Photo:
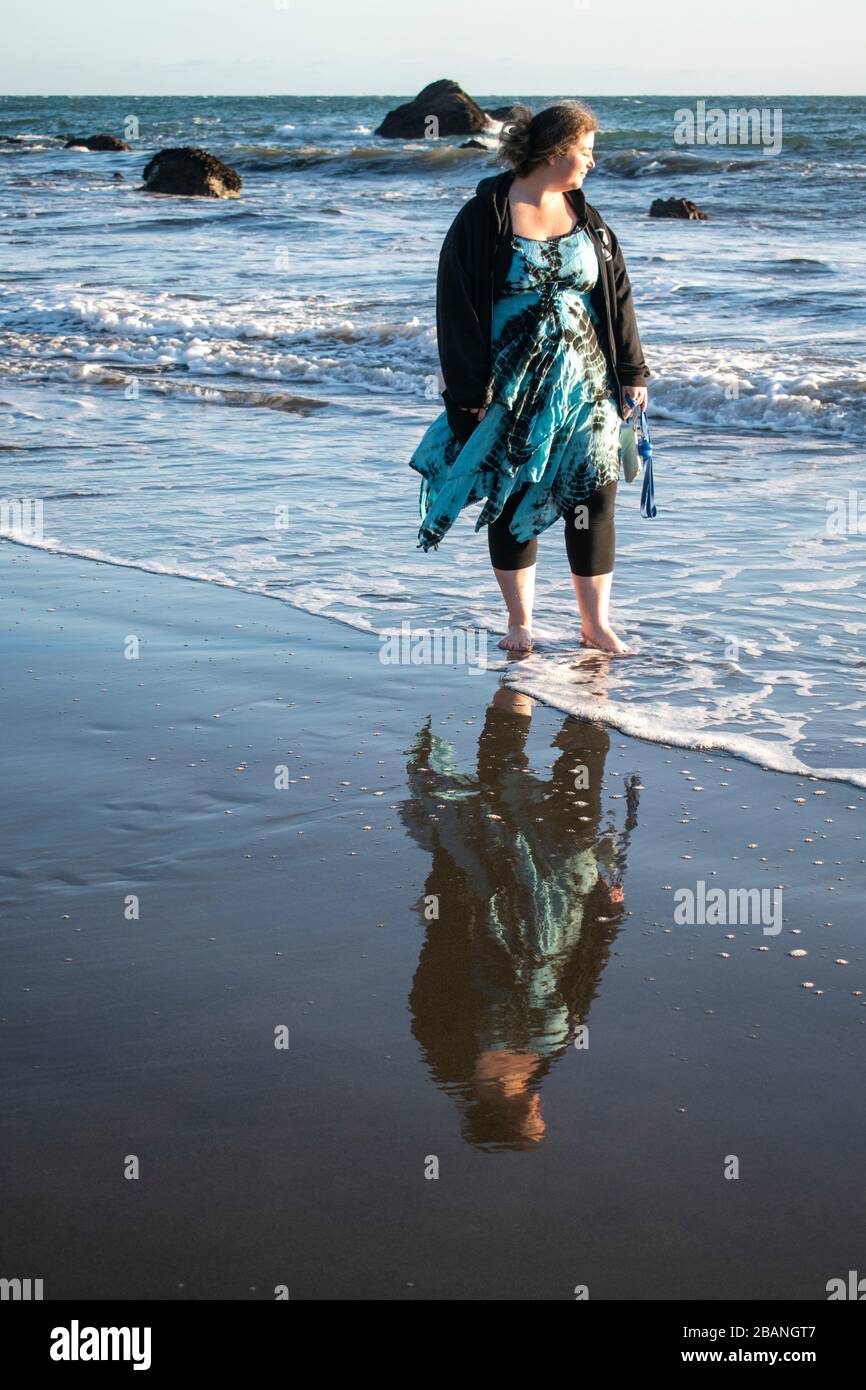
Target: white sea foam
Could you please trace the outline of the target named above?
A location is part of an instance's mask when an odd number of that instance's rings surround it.
[[[3,539],[26,548],[36,549],[66,556],[94,561],[114,567],[211,583],[230,588],[245,588],[235,580],[217,571],[194,570],[176,563],[157,561],[140,561],[125,559],[101,549],[84,546],[70,546],[59,539],[46,537],[38,538],[17,533],[4,534]]]
[[[658,347],[653,354],[652,410],[655,415],[684,422],[739,429],[824,434],[866,441],[866,366],[862,361],[822,358],[819,353],[808,359],[790,351],[726,352],[681,346],[674,348]]]
[[[662,703],[628,704],[596,696],[582,697],[575,680],[574,662],[563,665],[533,657],[506,667],[506,682],[517,690],[576,717],[602,723],[632,737],[649,742],[702,751],[720,751],[746,760],[773,771],[848,783],[866,789],[866,769],[810,767],[797,757],[786,742],[776,742],[733,731],[714,730],[706,726],[707,711],[700,707],[682,708]],[[737,711],[732,707],[726,712],[732,716]],[[589,656],[588,661],[595,662],[598,658]]]
[[[438,372],[435,327],[418,314],[404,320],[376,318],[368,312],[341,317],[339,300],[324,308],[318,300],[296,300],[276,307],[266,299],[228,306],[168,294],[147,298],[116,290],[90,294],[71,286],[50,296],[4,297],[0,321],[19,335],[13,342],[31,372],[41,357],[47,361],[46,375],[69,376],[69,362],[111,362],[134,369],[135,365],[184,366],[202,375],[253,375],[275,380],[333,380],[424,396],[428,378]],[[651,411],[656,418],[733,430],[822,435],[866,443],[866,364],[817,354],[808,358],[786,350],[726,351],[685,344],[654,348]],[[409,361],[405,344],[413,339],[417,347]]]

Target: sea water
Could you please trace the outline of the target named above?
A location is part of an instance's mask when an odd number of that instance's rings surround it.
[[[373,130],[399,97],[205,98],[0,98],[0,412],[4,502],[41,504],[41,526],[10,528],[19,542],[251,590],[368,631],[468,627],[501,633],[503,612],[474,508],[466,510],[436,553],[417,550],[418,478],[406,464],[423,431],[441,409],[435,334],[435,272],[441,237],[481,177],[496,172],[495,137],[466,150],[459,140],[382,141]],[[620,484],[612,620],[639,655],[618,663],[581,651],[560,523],[541,538],[536,614],[543,644],[528,660],[508,665],[510,680],[548,702],[654,741],[724,749],[777,769],[821,771],[866,786],[866,657],[863,653],[866,515],[863,219],[866,202],[863,102],[855,98],[772,98],[783,117],[782,149],[771,155],[754,146],[678,146],[675,113],[698,99],[589,97],[602,123],[585,192],[622,240],[648,364],[658,517],[639,517],[639,485]],[[245,182],[237,202],[160,197],[141,192],[141,169],[157,148],[201,144],[236,168]],[[68,135],[138,130],[129,154],[63,149]],[[688,196],[710,215],[706,223],[649,219],[653,198]],[[472,93],[487,107],[520,98],[538,110],[554,98]],[[763,104],[719,96],[718,107]]]

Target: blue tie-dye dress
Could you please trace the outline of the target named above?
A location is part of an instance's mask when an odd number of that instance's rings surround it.
[[[618,478],[620,417],[614,383],[597,337],[597,316],[589,298],[599,271],[594,245],[583,228],[538,241],[511,234],[513,253],[508,275],[493,307],[493,398],[484,418],[462,446],[454,435],[444,411],[429,425],[409,463],[421,475],[419,549],[435,548],[465,506],[487,499],[474,526],[477,531],[497,518],[510,495],[526,485],[526,490],[509,527],[518,543],[530,540],[589,497],[596,488]]]

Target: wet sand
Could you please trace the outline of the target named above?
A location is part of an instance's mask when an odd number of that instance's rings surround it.
[[[864,1036],[863,793],[849,786],[768,772],[738,760],[639,743],[501,690],[498,672],[380,664],[376,639],[255,595],[0,545],[3,587],[2,1068],[5,1102],[3,1275],[44,1279],[45,1299],[271,1299],[280,1285],[295,1299],[570,1299],[585,1284],[592,1299],[816,1299],[862,1260],[861,1178],[866,1152],[861,1076]],[[728,889],[784,887],[782,931],[769,936],[760,925],[677,925],[674,895],[699,882]]]

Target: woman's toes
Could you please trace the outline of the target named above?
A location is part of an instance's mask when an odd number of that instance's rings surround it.
[[[502,648],[509,651],[528,651],[533,645],[532,633],[529,628],[521,626],[509,626],[507,634],[501,639],[498,645]]]
[[[606,652],[615,655],[635,655],[635,649],[628,646],[621,641],[612,629],[604,628],[589,630],[581,628],[580,640],[581,645]]]

